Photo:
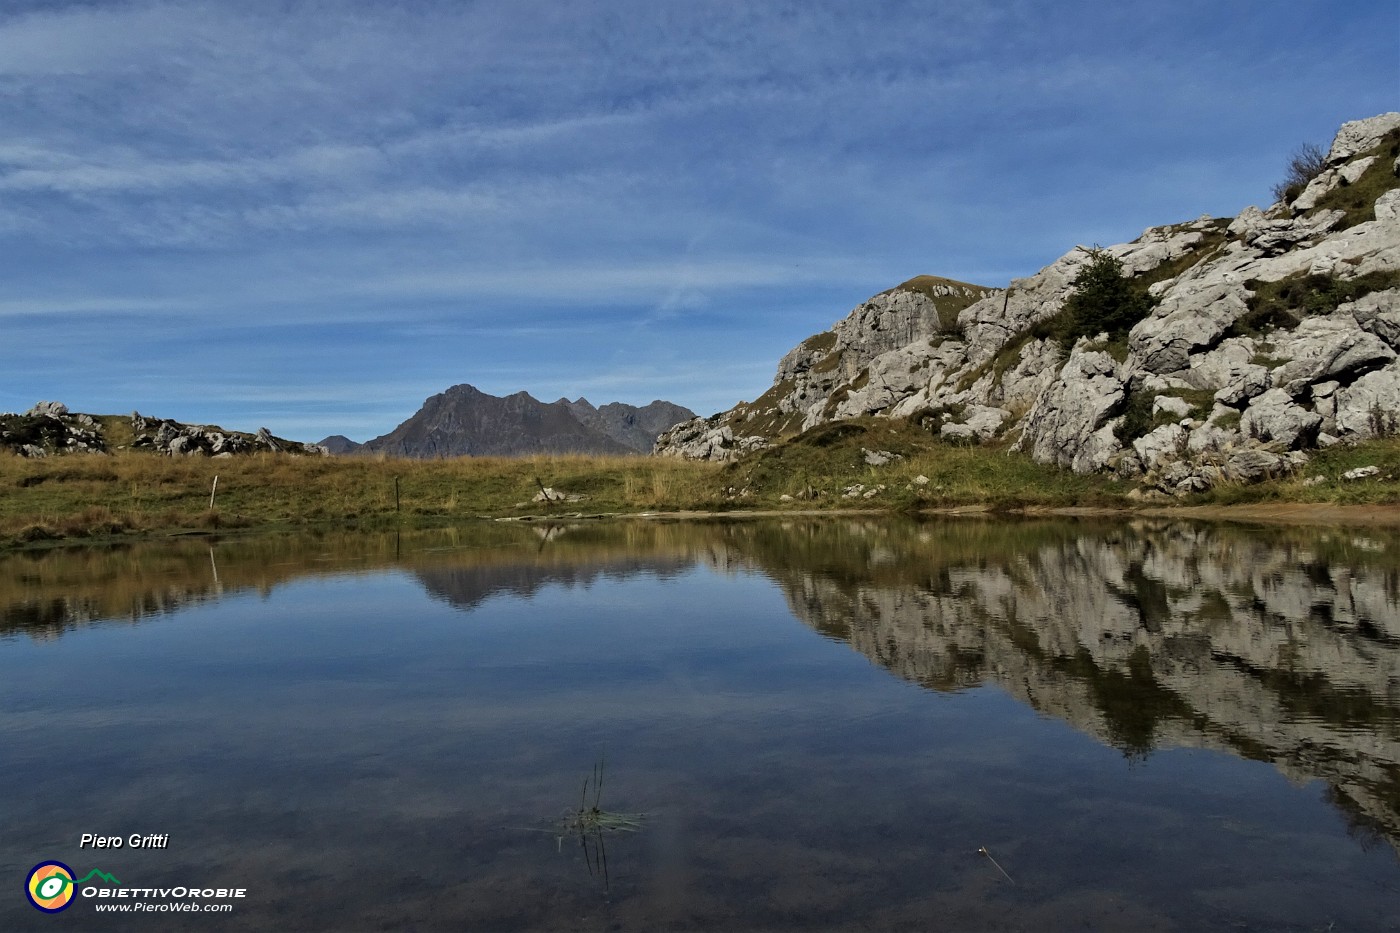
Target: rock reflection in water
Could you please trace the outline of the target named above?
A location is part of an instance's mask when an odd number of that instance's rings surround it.
[[[792,568],[778,574],[794,613],[824,634],[840,638],[904,679],[944,692],[993,683],[1043,714],[1055,716],[1136,758],[1172,745],[1211,748],[1274,764],[1294,781],[1326,780],[1331,798],[1363,840],[1382,836],[1400,849],[1400,587],[1394,539],[1371,532],[1252,532],[1215,526],[1169,524],[1080,529],[1073,526],[984,526],[964,530],[952,549],[944,528],[902,535],[869,525],[849,552],[879,569],[867,580],[843,567],[815,573]]]

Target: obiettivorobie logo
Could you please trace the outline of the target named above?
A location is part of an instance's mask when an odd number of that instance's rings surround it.
[[[108,873],[95,868],[80,878],[67,864],[48,859],[31,869],[25,881],[25,896],[38,911],[51,914],[65,910],[79,897],[92,902],[98,912],[228,912],[234,910],[233,900],[247,898],[247,888],[183,886],[165,888],[127,885]]]
[[[120,886],[121,882],[110,874],[94,869],[81,879],[76,879],[76,873],[66,864],[56,861],[45,861],[35,866],[26,878],[25,891],[29,902],[37,909],[46,913],[57,913],[69,907],[73,901],[77,887],[88,882],[94,878],[98,878],[111,885]]]

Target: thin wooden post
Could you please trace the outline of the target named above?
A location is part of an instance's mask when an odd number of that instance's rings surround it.
[[[396,513],[401,511],[400,486],[400,477],[396,475],[394,478],[395,498],[395,507]]]
[[[218,479],[218,475],[216,474],[213,479],[211,490],[211,494],[209,502],[209,509],[211,512],[214,508]]]

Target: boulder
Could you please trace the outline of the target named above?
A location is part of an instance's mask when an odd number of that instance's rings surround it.
[[[1251,205],[1245,208],[1227,227],[1227,232],[1235,237],[1246,239],[1268,222],[1266,215],[1256,206]]]
[[[1188,438],[1188,430],[1180,424],[1169,424],[1158,427],[1146,435],[1133,441],[1132,446],[1143,468],[1149,471],[1155,469],[1166,462],[1177,460],[1185,450]]]
[[[1197,455],[1208,452],[1224,451],[1239,445],[1243,442],[1243,436],[1238,430],[1224,426],[1218,422],[1226,417],[1236,413],[1233,409],[1223,405],[1216,405],[1206,422],[1192,430],[1188,438],[1186,447],[1189,454]]]
[[[29,417],[46,417],[61,418],[69,413],[68,407],[64,403],[53,401],[40,401],[25,413]]]
[[[1178,419],[1185,418],[1189,413],[1192,407],[1190,403],[1182,398],[1174,396],[1155,396],[1152,405],[1152,412],[1154,416],[1158,415],[1164,412]]]
[[[1223,468],[1223,476],[1232,481],[1247,484],[1257,482],[1289,472],[1292,467],[1291,463],[1283,457],[1271,452],[1257,448],[1241,450],[1231,455],[1226,461]]]
[[[1269,221],[1251,232],[1244,242],[1267,256],[1277,255],[1298,246],[1313,243],[1345,220],[1345,212],[1334,209],[1307,216]]]
[[[1378,337],[1393,349],[1400,347],[1400,288],[1369,293],[1356,301],[1344,304],[1338,308],[1338,314],[1348,314],[1366,331]]]
[[[1382,224],[1393,224],[1400,219],[1400,189],[1391,189],[1380,196],[1376,201],[1374,207],[1376,222]]]
[[[1334,416],[1337,432],[1343,438],[1360,439],[1393,434],[1400,430],[1400,372],[1395,365],[1363,375],[1351,385],[1336,389]]]
[[[1306,446],[1314,443],[1323,420],[1320,415],[1304,409],[1295,403],[1289,393],[1281,389],[1271,389],[1252,400],[1242,417],[1240,425],[1242,434],[1265,443],[1277,443],[1289,448]]]
[[[1012,416],[1010,412],[1004,409],[974,404],[967,406],[963,413],[963,423],[945,423],[940,428],[940,434],[948,438],[986,440],[995,436],[1005,421]]]
[[[182,434],[171,439],[166,449],[171,456],[200,454],[204,452],[197,438],[189,435]]]

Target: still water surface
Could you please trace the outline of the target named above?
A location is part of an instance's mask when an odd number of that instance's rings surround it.
[[[1400,930],[1400,537],[1387,532],[1149,524],[832,521],[486,527],[409,534],[273,537],[19,555],[0,560],[0,775],[0,930],[587,930],[899,929]],[[245,887],[232,913],[171,918],[97,913],[90,897],[51,918],[30,908],[21,891],[28,870],[46,858],[112,873],[128,887]],[[635,832],[571,825],[585,781],[602,765],[601,809],[638,816]],[[80,834],[169,834],[168,849],[80,850]]]

